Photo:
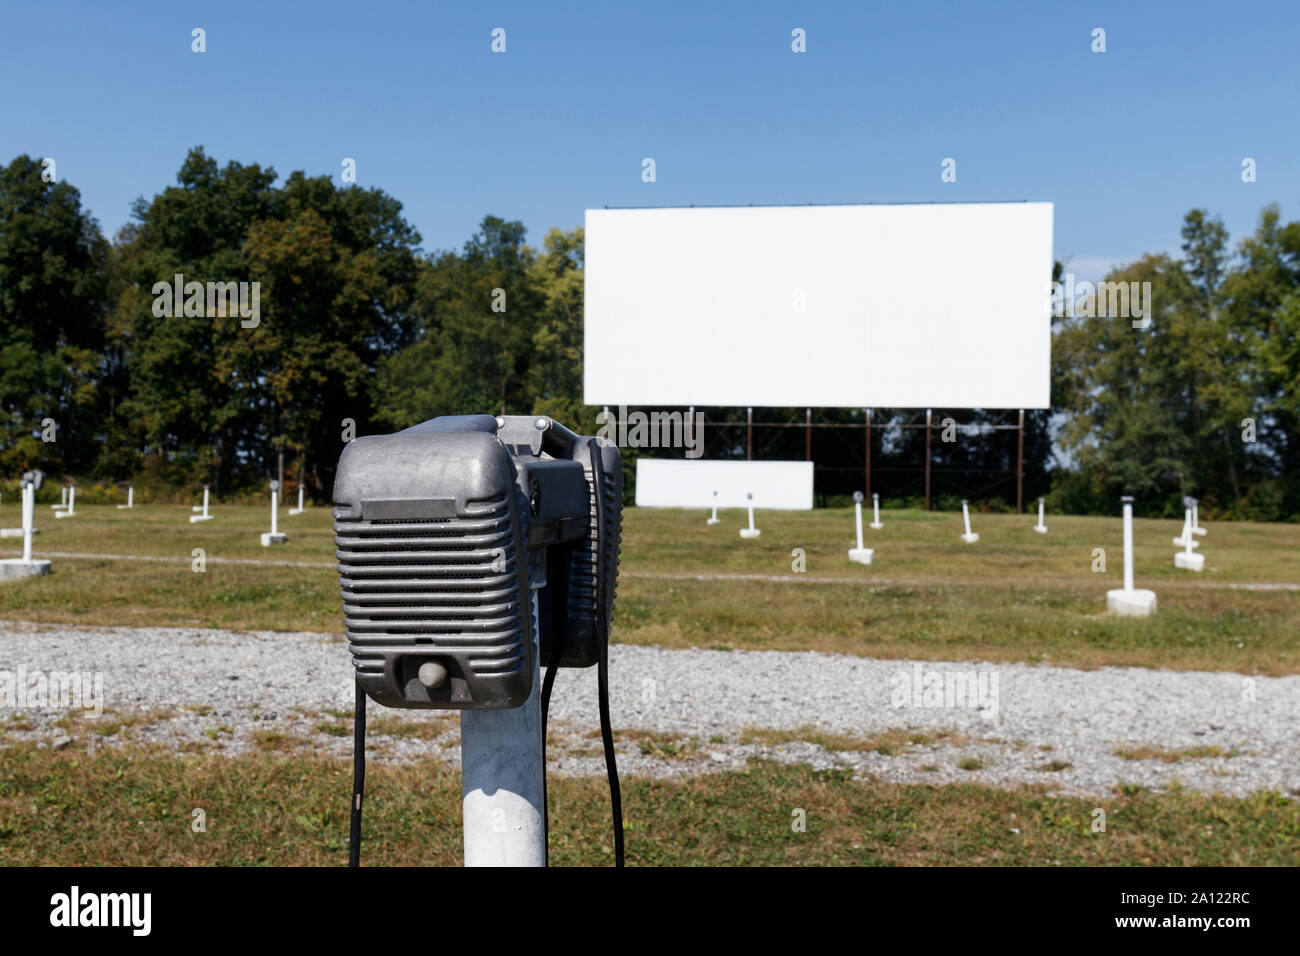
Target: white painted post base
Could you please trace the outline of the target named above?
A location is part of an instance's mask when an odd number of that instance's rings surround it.
[[[304,509],[304,492],[301,485],[298,490],[298,503],[297,508],[290,508],[288,513],[291,516],[303,513]]]
[[[714,500],[712,512],[712,516],[707,521],[707,525],[713,525],[721,522],[717,515],[717,493],[715,490],[713,493]]]
[[[855,548],[848,551],[848,556],[850,561],[866,565],[873,564],[874,550],[869,548]]]
[[[21,528],[5,528],[0,530],[0,538],[22,538],[25,531]],[[38,529],[32,528],[32,535],[40,533]]]
[[[133,508],[133,487],[129,487],[128,492],[128,502],[124,505],[118,505],[117,510],[127,510]]]
[[[1152,615],[1156,611],[1157,603],[1157,597],[1153,591],[1142,589],[1127,590],[1121,589],[1107,591],[1107,608],[1109,613],[1121,616],[1143,617]]]
[[[1044,500],[1040,497],[1039,501],[1038,524],[1034,526],[1033,531],[1040,533],[1044,533],[1048,532],[1044,522],[1045,510]]]
[[[283,544],[287,542],[287,534],[278,532],[270,532],[266,533],[262,533],[260,537],[262,546],[267,547],[278,544]]]
[[[59,504],[50,505],[51,509],[56,510],[66,509],[68,506],[68,486],[61,486],[61,499]]]
[[[879,509],[879,495],[873,492],[873,520],[868,526],[873,529],[878,530],[883,529],[883,525],[880,520]]]
[[[25,561],[19,557],[0,560],[0,581],[18,580],[25,578],[41,576],[50,573],[51,563],[48,559],[34,559],[30,561]]]

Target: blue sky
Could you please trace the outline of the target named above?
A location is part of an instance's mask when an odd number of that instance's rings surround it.
[[[339,177],[343,157],[356,158],[359,184],[380,187],[400,200],[428,249],[459,248],[487,212],[524,221],[535,245],[549,226],[579,226],[585,208],[605,205],[1040,200],[1056,203],[1055,248],[1081,278],[1098,278],[1108,264],[1151,251],[1178,252],[1180,219],[1196,205],[1221,215],[1235,240],[1252,230],[1261,206],[1278,201],[1286,218],[1300,218],[1300,3],[640,3],[441,4],[437,3],[10,3],[0,19],[0,162],[22,153],[51,157],[110,235],[130,219],[130,201],[171,184],[188,147],[202,144],[216,158]],[[1242,158],[1257,160],[1257,183],[1241,182]],[[806,29],[807,53],[791,52],[791,29]],[[957,160],[957,182],[939,181],[944,157]],[[491,30],[506,29],[506,53],[491,53]],[[641,182],[642,158],[656,159],[657,182]],[[194,27],[206,30],[207,53],[190,52]],[[1091,31],[1106,29],[1106,53],[1091,52]]]

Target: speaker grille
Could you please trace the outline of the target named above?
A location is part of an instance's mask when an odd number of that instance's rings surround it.
[[[359,674],[382,674],[386,654],[399,647],[434,655],[442,653],[453,655],[476,676],[501,676],[519,669],[528,636],[515,535],[506,495],[472,504],[465,515],[449,518],[336,520],[333,526],[346,629]]]

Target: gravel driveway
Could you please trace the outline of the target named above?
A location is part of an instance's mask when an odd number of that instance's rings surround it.
[[[1261,789],[1300,794],[1300,676],[1248,678],[1238,674],[1113,668],[1085,671],[1052,666],[875,660],[810,652],[675,650],[617,645],[611,649],[611,700],[623,774],[675,776],[743,767],[752,756],[845,768],[891,782],[976,782],[1011,788],[1022,783],[1047,784],[1057,793],[1104,794],[1125,783],[1242,795]],[[129,743],[234,754],[260,749],[350,755],[352,688],[346,644],[334,635],[162,628],[90,628],[0,623],[0,724],[9,740],[37,739],[52,746],[104,747]],[[604,773],[597,737],[595,670],[560,672],[552,704],[551,772],[576,775]],[[431,754],[458,764],[458,719],[448,713],[372,709],[371,759],[404,760]],[[21,667],[31,682],[35,675],[74,671],[102,675],[104,715],[92,719],[76,709],[10,705],[3,696]]]

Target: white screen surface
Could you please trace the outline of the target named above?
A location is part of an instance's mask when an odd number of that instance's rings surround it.
[[[655,459],[640,458],[636,463],[636,505],[642,507],[712,508],[714,501],[713,491],[718,491],[716,502],[719,508],[742,508],[747,506],[746,493],[753,493],[753,504],[756,510],[810,510],[813,506],[813,463],[805,461],[758,461]]]
[[[964,204],[597,210],[586,211],[584,392],[586,404],[796,407],[1047,408],[1050,394],[1050,295],[1053,206],[1049,203],[974,203]]]

